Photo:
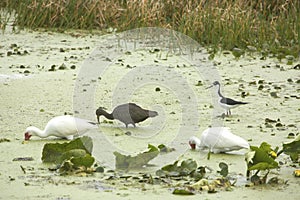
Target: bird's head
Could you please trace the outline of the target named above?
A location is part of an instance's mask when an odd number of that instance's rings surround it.
[[[213,84],[206,88],[207,89],[208,89],[215,86],[220,85],[219,81],[214,81]]]
[[[25,131],[24,136],[24,138],[26,141],[29,140],[34,133],[32,129],[32,127],[28,127]]]
[[[24,138],[25,140],[29,140],[31,137],[31,136],[35,135],[36,137],[37,133],[37,128],[33,126],[28,126],[30,127],[27,127],[24,134]]]
[[[219,81],[214,81],[213,83],[213,87],[214,86],[220,85]]]
[[[24,138],[26,141],[30,139],[32,135],[28,132],[25,132],[24,137]]]
[[[100,116],[105,114],[106,112],[104,107],[100,107],[96,110],[96,114],[98,123],[100,123],[99,118]]]
[[[189,140],[189,144],[192,150],[195,150],[197,146],[201,145],[200,144],[200,142],[199,138],[198,138],[194,136],[192,136]]]

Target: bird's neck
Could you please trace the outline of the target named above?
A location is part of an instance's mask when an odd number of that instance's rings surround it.
[[[41,138],[45,138],[49,136],[44,130],[40,130],[39,128],[32,126],[31,128],[30,126],[30,131],[32,135],[37,136]]]
[[[108,113],[105,111],[104,110],[102,114],[108,119],[113,120],[114,118],[112,113]]]
[[[220,98],[224,98],[225,97],[221,94],[220,89],[220,85],[218,85],[217,88],[217,93]]]

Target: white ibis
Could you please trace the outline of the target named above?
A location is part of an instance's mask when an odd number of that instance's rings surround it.
[[[64,115],[62,116],[58,116],[51,119],[47,124],[44,130],[40,130],[39,128],[32,126],[28,127],[25,132],[25,140],[29,140],[32,136],[37,136],[41,138],[45,138],[50,136],[54,136],[71,140],[75,137],[83,134],[89,130],[91,129],[98,128],[98,126],[93,122],[83,119],[78,118],[68,115]]]
[[[210,152],[217,153],[223,153],[236,150],[245,149],[249,149],[249,145],[247,141],[242,138],[238,136],[233,134],[228,127],[214,127],[204,130],[203,132],[200,139],[194,136],[191,137],[189,141],[189,145],[190,145],[192,149],[195,149],[196,147],[200,149],[204,149],[208,148]]]
[[[152,111],[144,109],[134,103],[128,103],[117,106],[113,109],[112,113],[108,113],[101,107],[100,107],[96,110],[96,114],[98,122],[99,124],[99,117],[102,115],[106,117],[108,119],[112,120],[116,119],[124,123],[126,127],[127,128],[129,124],[132,124],[135,128],[135,123],[138,123],[143,121],[150,117],[154,117],[158,115],[157,111]]]
[[[247,102],[243,102],[234,100],[230,98],[227,98],[222,95],[220,91],[220,83],[217,81],[215,81],[212,85],[206,88],[207,89],[215,86],[216,88],[217,86],[217,93],[219,97],[219,101],[218,101],[220,106],[226,110],[226,114],[228,115],[232,115],[231,114],[230,108],[231,109],[244,104],[248,104]]]

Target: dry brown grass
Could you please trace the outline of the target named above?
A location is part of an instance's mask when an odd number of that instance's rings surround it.
[[[269,53],[278,53],[278,49],[286,54],[291,54],[295,56],[299,56],[300,22],[300,16],[299,12],[300,4],[298,0],[258,0],[254,1],[240,0],[236,1],[232,0],[227,1],[215,0],[211,1],[205,0],[177,1],[169,0],[105,0],[27,0],[23,1],[5,0],[0,4],[9,10],[16,10],[16,24],[21,27],[38,28],[79,29],[85,29],[89,30],[96,29],[104,30],[110,27],[115,28],[119,31],[142,27],[161,27],[176,30],[188,35],[202,44],[212,46],[216,49],[231,49],[235,47],[246,49],[247,46],[255,46],[258,50],[265,51]]]

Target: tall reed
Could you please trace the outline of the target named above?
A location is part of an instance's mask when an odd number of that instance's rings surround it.
[[[284,51],[295,56],[299,56],[300,50],[299,44],[300,36],[300,13],[299,15],[300,4],[299,0],[257,0],[253,1],[243,0],[230,0],[226,1],[214,0],[210,1],[206,0],[192,0],[188,1],[172,0],[73,0],[25,0],[21,1],[11,0],[5,0],[0,3],[0,7],[15,11],[15,22],[19,27],[38,28],[79,29],[85,29],[89,30],[96,29],[104,30],[111,27],[121,31],[142,27],[155,26],[173,29],[188,35],[202,44],[211,46],[215,48],[227,49],[231,49],[235,47],[244,49],[248,46],[252,46],[269,53]]]

